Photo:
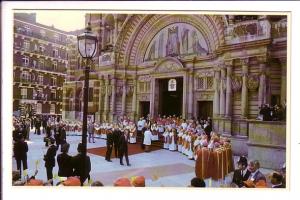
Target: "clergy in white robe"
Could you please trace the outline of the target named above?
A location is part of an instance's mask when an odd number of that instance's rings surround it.
[[[150,151],[151,142],[152,138],[152,134],[149,128],[147,128],[147,129],[144,133],[144,138],[143,143],[145,146],[145,151],[148,152]]]
[[[175,151],[177,150],[176,137],[176,130],[174,129],[173,128],[169,135],[169,150],[171,151]]]
[[[151,131],[153,136],[152,139],[154,141],[158,141],[159,139],[158,131],[158,127],[156,123],[153,123],[151,126]]]
[[[168,128],[163,134],[164,140],[164,144],[163,148],[166,149],[170,148],[169,147],[169,133],[170,135],[169,130]]]

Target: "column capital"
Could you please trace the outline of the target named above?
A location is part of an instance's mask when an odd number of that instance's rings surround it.
[[[259,64],[266,64],[267,62],[267,55],[263,55],[261,56],[257,56],[257,61],[258,59]]]
[[[231,60],[225,60],[224,63],[226,67],[232,67],[233,65],[233,59],[229,59]]]
[[[247,58],[242,58],[240,59],[242,66],[248,66],[249,64],[249,57],[245,57]]]

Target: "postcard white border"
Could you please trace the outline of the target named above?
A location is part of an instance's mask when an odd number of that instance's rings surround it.
[[[299,193],[299,177],[300,167],[299,163],[300,137],[297,119],[300,104],[298,91],[300,70],[299,60],[300,44],[299,22],[300,16],[299,10],[300,2],[288,2],[270,1],[260,2],[232,1],[228,2],[222,1],[218,2],[212,1],[203,2],[189,1],[181,2],[177,1],[173,2],[139,2],[135,1],[131,2],[109,2],[2,2],[2,95],[1,115],[2,125],[2,145],[3,167],[1,170],[3,174],[3,199],[38,199],[49,200],[66,198],[75,199],[125,199],[151,199],[155,198],[164,199],[185,199],[192,198],[229,199],[236,198],[249,199],[258,198],[262,199],[267,198],[284,199],[291,198],[297,193]],[[265,12],[274,11],[291,12],[291,26],[288,31],[291,31],[290,50],[291,59],[288,59],[287,66],[292,66],[288,69],[287,78],[287,82],[293,92],[289,90],[287,95],[291,97],[290,102],[293,110],[289,110],[288,120],[290,119],[291,126],[287,125],[287,131],[291,133],[287,139],[287,145],[290,146],[291,151],[287,148],[288,153],[291,157],[288,168],[290,169],[290,190],[280,190],[276,191],[268,189],[256,190],[230,189],[223,189],[219,188],[209,189],[178,188],[174,189],[170,188],[136,188],[132,189],[116,188],[74,188],[57,188],[59,187],[25,189],[21,187],[16,188],[10,185],[11,173],[11,152],[12,146],[10,140],[12,127],[11,122],[12,110],[12,58],[12,54],[13,50],[12,45],[12,9],[39,9],[93,9],[97,8],[108,11],[125,10],[147,10],[158,11],[156,10],[185,11],[197,10],[202,11],[244,11],[248,12],[261,11]]]

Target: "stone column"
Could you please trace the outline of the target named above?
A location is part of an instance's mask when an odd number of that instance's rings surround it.
[[[232,87],[231,83],[232,69],[232,60],[228,61],[230,62],[226,62],[227,75],[226,82],[226,117],[231,117],[232,113]]]
[[[286,64],[286,58],[282,58],[280,59],[281,65],[281,84],[280,93],[281,97],[280,102],[282,106],[285,102],[286,104],[287,88],[286,76],[287,72]]]
[[[136,121],[135,120],[136,116],[136,112],[137,96],[137,81],[138,80],[134,79],[133,87],[134,87],[132,99],[132,120]]]
[[[224,86],[225,86],[225,82],[226,78],[225,80],[226,73],[225,68],[221,68],[221,74],[220,89],[220,116],[223,117],[225,116],[225,105],[226,97],[225,90],[226,90]]]
[[[126,98],[127,84],[126,77],[123,82],[123,87],[122,102],[122,115],[125,115],[126,111]]]
[[[213,106],[214,104],[213,113],[214,117],[215,117],[219,116],[220,112],[220,71],[221,70],[217,69],[214,72],[214,99]]]
[[[266,89],[266,64],[264,63],[260,63],[259,68],[260,66],[260,73],[259,82],[258,99],[258,107],[261,107],[261,105],[266,103],[266,94],[267,96]]]
[[[108,119],[107,118],[109,110],[109,93],[108,95],[109,91],[109,79],[107,79],[109,78],[105,79],[105,93],[104,108],[104,118],[107,122]]]
[[[193,69],[192,69],[189,75],[189,96],[187,104],[188,102],[188,119],[191,119],[193,116],[193,108],[194,94],[193,89],[194,91],[194,73]]]
[[[151,118],[154,117],[154,107],[155,93],[154,95],[155,89],[154,90],[155,86],[155,78],[152,78],[151,80],[150,95],[150,116]]]
[[[105,87],[103,78],[101,76],[100,81],[100,85],[99,89],[100,87],[99,96],[99,103],[98,101],[99,105],[98,110],[99,116],[99,120],[101,123],[102,117],[101,117],[103,109],[102,103],[103,104],[102,96],[102,92],[104,92],[102,89],[103,85]]]
[[[116,94],[116,79],[114,76],[111,81],[111,102],[112,100],[111,107],[111,121],[114,121],[115,117],[115,106],[116,102],[115,104]]]
[[[248,68],[249,58],[246,58],[240,61],[242,61],[242,86],[241,103],[241,117],[243,118],[247,118],[248,114],[248,91],[247,84]]]
[[[114,20],[115,20],[114,27],[114,39],[113,44],[117,43],[116,42],[118,30],[118,24],[117,15],[115,15]]]

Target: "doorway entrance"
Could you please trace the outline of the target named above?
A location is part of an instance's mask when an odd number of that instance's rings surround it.
[[[160,79],[158,80],[159,92],[159,101],[158,112],[161,116],[166,115],[166,116],[173,115],[179,116],[182,115],[182,111],[183,93],[183,78],[181,77],[178,77],[174,78]],[[171,79],[175,79],[176,81],[176,90],[174,91],[169,91],[169,80]]]
[[[199,101],[197,102],[198,112],[198,118],[208,119],[206,118],[211,117],[212,117],[213,113],[213,101]]]
[[[150,102],[148,101],[140,101],[140,113],[142,118],[143,116],[146,120],[148,113],[149,115],[150,109]]]

